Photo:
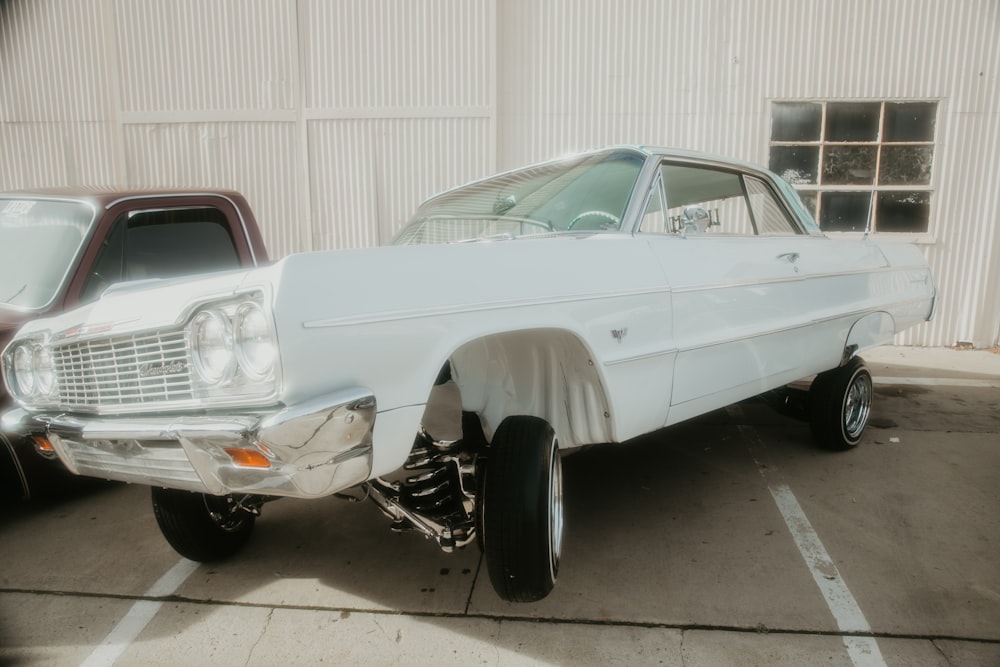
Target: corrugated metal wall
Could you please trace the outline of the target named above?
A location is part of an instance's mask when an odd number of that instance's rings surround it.
[[[1000,4],[993,0],[628,0],[179,0],[168,3],[110,0],[0,0],[0,189],[65,184],[194,185],[236,188],[246,193],[259,216],[272,253],[378,244],[388,239],[419,200],[435,191],[503,168],[607,143],[644,143],[696,148],[767,164],[772,100],[913,99],[938,101],[931,228],[923,243],[942,292],[937,320],[900,337],[900,343],[995,345],[1000,331],[1000,160]]]

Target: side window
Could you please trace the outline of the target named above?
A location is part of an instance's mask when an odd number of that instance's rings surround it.
[[[83,304],[97,299],[106,288],[112,284],[123,281],[123,245],[126,223],[126,216],[121,216],[114,223],[109,234],[105,237],[100,250],[83,287],[80,298]]]
[[[664,214],[663,231],[647,225],[649,210],[641,225],[640,232],[662,232],[678,234],[727,234],[754,235],[751,213],[739,174],[705,167],[673,164],[663,164],[660,171],[660,180]]]
[[[658,178],[648,201],[640,223],[639,230],[642,233],[661,234],[669,233],[671,231],[667,224],[663,202],[663,194],[662,181]]]
[[[129,216],[124,246],[124,279],[129,280],[172,277],[239,267],[239,260],[225,216],[220,210],[212,208],[198,208],[139,212]]]
[[[765,183],[754,177],[744,176],[744,180],[758,234],[763,236],[768,235],[790,235],[798,233],[796,228],[771,190]]]
[[[710,167],[674,164],[663,164],[660,169],[657,191],[650,200],[640,226],[640,233],[670,233],[684,235],[724,235],[761,236],[798,234],[798,230],[768,185],[756,177]]]
[[[98,298],[106,287],[119,281],[172,277],[240,267],[240,262],[226,217],[219,209],[205,207],[195,208],[169,209],[130,212],[117,219],[96,260],[92,271],[83,289],[81,299],[86,302]]]

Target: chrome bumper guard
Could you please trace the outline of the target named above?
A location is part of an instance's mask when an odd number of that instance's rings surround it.
[[[220,495],[239,493],[310,498],[326,496],[368,480],[372,465],[372,434],[376,411],[375,397],[365,389],[340,392],[265,414],[249,414],[112,418],[62,414],[29,414],[19,409],[4,415],[4,429],[46,435],[58,456],[73,473],[102,478]],[[227,450],[246,450],[253,455],[249,465],[239,463]]]

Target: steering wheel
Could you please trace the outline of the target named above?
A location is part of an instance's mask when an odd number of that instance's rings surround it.
[[[567,230],[573,230],[576,225],[582,220],[592,216],[602,218],[609,220],[613,223],[614,228],[618,228],[621,222],[621,218],[603,210],[590,210],[581,213],[574,217],[567,228]],[[601,224],[601,229],[610,229],[606,222]]]
[[[547,232],[551,232],[555,230],[550,222],[537,220],[529,218],[505,218],[507,219],[516,220],[521,226],[522,233],[524,233],[524,229],[525,225],[538,227]]]

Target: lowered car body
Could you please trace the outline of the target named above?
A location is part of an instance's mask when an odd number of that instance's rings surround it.
[[[845,450],[860,443],[872,397],[871,378],[857,354],[932,316],[935,290],[927,264],[916,247],[869,239],[831,239],[820,233],[788,184],[760,167],[696,153],[618,146],[503,174],[437,195],[423,204],[390,247],[295,254],[270,266],[201,278],[111,288],[100,300],[74,311],[26,325],[4,352],[4,378],[21,407],[4,415],[5,428],[43,438],[69,469],[77,473],[151,485],[158,520],[168,540],[184,555],[210,560],[241,548],[264,501],[277,497],[318,498],[357,487],[374,499],[399,529],[417,530],[448,550],[481,540],[495,590],[507,600],[535,600],[549,593],[557,575],[562,523],[560,452],[586,445],[619,442],[815,375],[807,412],[820,443]]]

